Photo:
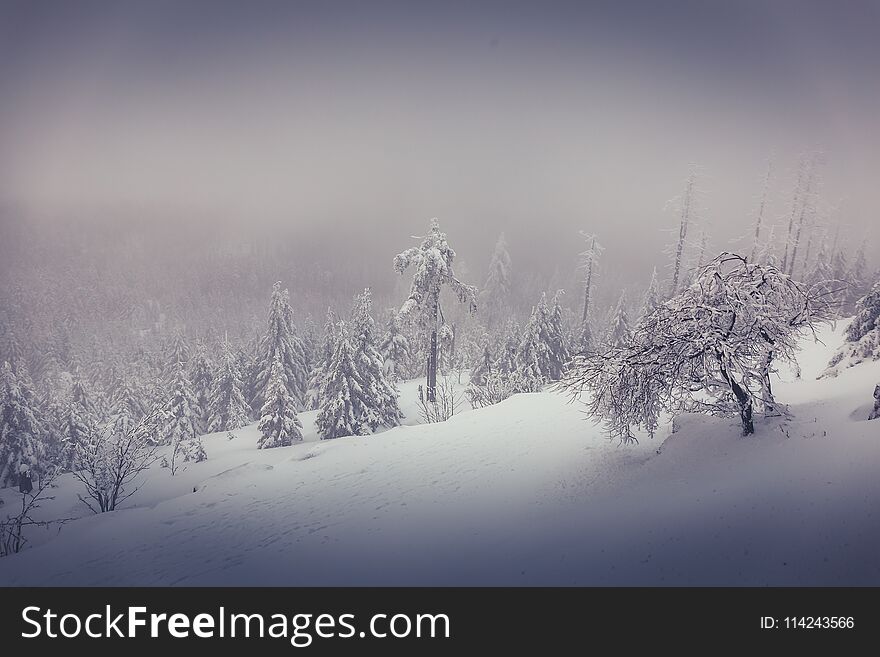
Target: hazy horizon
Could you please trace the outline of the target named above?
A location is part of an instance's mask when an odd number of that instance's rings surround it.
[[[438,216],[458,252],[480,272],[499,232],[506,231],[515,262],[534,267],[572,266],[580,228],[598,233],[613,261],[639,280],[664,260],[660,249],[677,219],[665,202],[681,192],[691,164],[701,165],[701,218],[714,250],[736,247],[735,238],[749,235],[769,157],[775,161],[767,219],[783,221],[791,201],[799,156],[818,149],[824,152],[822,206],[827,219],[845,225],[844,244],[855,247],[876,221],[875,174],[880,168],[880,85],[876,72],[880,10],[874,3],[846,3],[846,8],[809,2],[677,3],[489,3],[441,8],[409,3],[4,2],[0,13],[0,208],[9,217],[57,221],[137,219],[176,227],[187,221],[213,222],[242,237],[282,226],[286,234],[303,240],[348,242],[340,250],[369,250],[382,264]],[[870,244],[869,260],[877,262],[876,244]]]

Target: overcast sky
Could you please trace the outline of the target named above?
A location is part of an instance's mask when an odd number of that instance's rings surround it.
[[[80,216],[165,218],[215,217],[238,226],[280,223],[304,238],[333,230],[388,258],[435,215],[470,261],[486,257],[499,230],[506,230],[518,261],[564,258],[576,251],[576,230],[583,228],[599,232],[610,256],[624,264],[654,259],[675,217],[663,204],[681,191],[690,163],[701,164],[704,219],[718,246],[748,229],[770,152],[777,158],[771,203],[773,216],[785,213],[799,152],[818,147],[826,153],[824,198],[845,220],[855,242],[876,219],[880,146],[880,3],[839,1],[693,2],[281,2],[249,1],[53,2],[0,0],[0,202],[7,210],[71,221]]]

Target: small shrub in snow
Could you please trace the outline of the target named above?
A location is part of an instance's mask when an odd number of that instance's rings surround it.
[[[133,495],[139,488],[135,483],[140,474],[149,468],[156,460],[158,425],[161,414],[157,411],[153,411],[141,419],[136,425],[122,429],[116,424],[110,425],[74,445],[73,475],[86,489],[86,495],[78,498],[96,514],[115,510],[118,505]]]
[[[455,393],[454,385],[446,376],[436,386],[434,400],[428,399],[422,386],[419,386],[419,413],[424,423],[434,423],[443,422],[451,418],[455,413],[460,397]]]

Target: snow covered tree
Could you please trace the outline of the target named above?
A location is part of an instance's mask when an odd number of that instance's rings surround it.
[[[610,345],[616,347],[620,347],[626,344],[630,336],[630,329],[628,315],[626,307],[627,303],[626,290],[622,292],[614,311],[607,335],[606,342]]]
[[[207,350],[203,344],[199,344],[189,365],[190,369],[190,378],[195,399],[196,421],[196,429],[199,434],[206,433],[209,420],[209,411],[210,399],[213,382],[213,365],[207,354]]]
[[[78,369],[73,374],[72,382],[69,395],[63,410],[61,433],[61,439],[67,445],[63,452],[56,455],[55,460],[61,466],[68,467],[73,454],[73,445],[87,440],[96,429],[98,424],[98,415],[96,407],[86,389],[85,383]]]
[[[113,422],[118,432],[124,433],[135,428],[146,413],[146,409],[140,391],[136,390],[130,377],[126,375],[121,375],[115,388],[110,401]]]
[[[870,285],[868,281],[868,268],[865,251],[866,236],[860,243],[851,269],[849,277],[852,282],[856,300],[860,298],[866,294]]]
[[[165,352],[165,356],[164,371],[167,377],[173,376],[176,372],[178,363],[188,364],[190,357],[190,349],[182,332],[177,331],[167,346]]]
[[[754,262],[758,260],[758,256],[761,250],[761,243],[760,236],[764,221],[768,199],[773,168],[773,160],[772,156],[768,161],[766,174],[764,178],[760,199],[756,214],[755,229],[753,243],[750,260]]]
[[[517,371],[517,356],[521,337],[520,328],[514,319],[509,319],[506,324],[504,332],[501,338],[495,363],[495,369],[505,374]]]
[[[827,248],[827,244],[824,239],[820,244],[812,269],[805,277],[806,282],[811,285],[822,286],[830,290],[834,285],[834,274],[831,268],[830,260]]]
[[[117,506],[137,492],[139,486],[132,486],[144,471],[156,462],[160,413],[155,409],[141,418],[136,424],[121,430],[116,426],[109,425],[93,433],[88,440],[75,444],[72,474],[86,489],[86,495],[78,498],[96,514],[115,510]]]
[[[484,334],[481,340],[480,347],[480,353],[470,373],[470,384],[478,386],[484,385],[486,378],[493,373],[493,358],[490,340],[488,334]]]
[[[207,431],[211,433],[234,430],[242,427],[248,424],[250,409],[243,395],[243,385],[235,356],[227,340],[223,344],[223,350],[218,368],[212,378],[212,383],[208,398],[208,422]]]
[[[297,414],[296,401],[290,391],[290,385],[287,379],[287,371],[281,353],[278,351],[272,364],[265,395],[265,401],[261,411],[258,428],[261,433],[258,443],[258,448],[262,449],[289,446],[296,442],[302,441],[302,424]]]
[[[492,256],[485,285],[480,294],[481,302],[481,307],[484,311],[487,328],[491,330],[501,321],[508,306],[511,290],[511,259],[507,249],[507,244],[503,232],[499,237]]]
[[[9,362],[4,362],[0,376],[0,486],[7,486],[16,484],[19,465],[25,463],[38,466],[43,454],[41,439],[43,430],[41,414],[35,404],[35,396],[26,383],[21,381]]]
[[[542,294],[540,301],[535,307],[524,330],[517,355],[517,372],[535,380],[543,382],[559,380],[563,374],[568,355],[561,324],[561,310],[558,304],[558,296],[554,297],[554,309],[547,308],[546,294]]]
[[[661,297],[656,267],[652,271],[651,280],[645,294],[641,312],[641,316],[649,315],[657,309],[661,303]]]
[[[402,414],[399,409],[397,400],[398,396],[396,388],[383,374],[383,360],[377,348],[374,333],[374,321],[371,315],[372,299],[369,288],[356,298],[352,313],[351,324],[352,358],[362,394],[361,400],[363,404],[361,420],[374,430],[381,425],[390,427],[398,425]]]
[[[207,458],[200,440],[196,425],[198,420],[196,400],[183,362],[178,361],[177,365],[170,374],[171,378],[168,383],[170,390],[162,410],[160,437],[162,444],[172,446],[172,462],[176,464],[178,455],[185,461],[202,461]]]
[[[673,257],[669,296],[677,294],[682,281],[685,262],[685,250],[687,243],[688,232],[694,220],[696,173],[696,166],[691,171],[685,183],[685,191],[679,202],[680,208],[680,216],[678,236]]]
[[[415,322],[427,335],[429,340],[426,394],[428,402],[435,401],[438,364],[438,332],[441,326],[442,314],[440,303],[441,291],[446,287],[454,293],[460,303],[466,304],[471,312],[476,312],[476,287],[460,282],[455,276],[453,268],[455,252],[448,244],[446,234],[440,231],[437,219],[432,219],[429,234],[423,238],[420,245],[406,250],[394,257],[394,269],[401,274],[411,267],[415,269],[408,297],[397,314],[401,320]]]
[[[629,343],[577,358],[564,384],[575,397],[587,392],[587,411],[594,417],[604,419],[610,434],[624,441],[634,441],[633,427],[642,427],[652,433],[662,412],[738,413],[744,436],[754,432],[753,411],[777,411],[770,384],[770,374],[775,362],[795,362],[799,335],[832,316],[827,297],[804,287],[774,267],[750,263],[739,255],[723,253],[702,269],[694,284],[659,307],[656,312],[641,319]]]
[[[410,348],[409,340],[401,330],[396,316],[392,315],[388,321],[385,335],[379,346],[379,351],[383,358],[383,370],[390,381],[395,382],[404,378],[411,369],[413,357]]]
[[[360,435],[367,432],[363,419],[361,398],[363,394],[355,367],[352,347],[348,330],[344,323],[340,322],[337,328],[336,347],[327,372],[321,394],[321,406],[316,419],[316,426],[321,439],[331,439],[343,436]]]
[[[276,360],[280,361],[284,371],[284,379],[298,409],[304,408],[309,369],[303,345],[296,334],[292,319],[293,313],[289,300],[289,293],[287,289],[282,290],[280,281],[273,285],[267,329],[260,346],[261,357],[254,384],[255,395],[251,403],[252,408],[259,408],[265,403],[271,372]]]
[[[592,292],[595,282],[598,259],[604,249],[597,239],[595,234],[591,234],[581,231],[581,235],[587,243],[587,249],[579,255],[579,266],[584,273],[584,295],[581,318],[581,326],[579,338],[578,350],[584,352],[592,350],[594,346],[593,332],[591,326],[592,317],[590,316]]]
[[[316,351],[314,366],[309,380],[307,394],[307,407],[311,410],[316,410],[320,404],[320,392],[324,378],[335,349],[336,334],[335,336],[337,319],[331,308],[328,307],[325,322],[322,339],[320,345]]]
[[[559,289],[554,295],[548,311],[545,328],[546,338],[550,353],[550,359],[548,365],[548,378],[552,381],[556,381],[562,378],[570,356],[563,318],[563,311],[561,303],[561,297],[565,292]]]
[[[822,156],[818,154],[809,154],[801,157],[798,168],[797,182],[794,192],[787,230],[784,252],[781,267],[782,271],[794,276],[798,252],[802,237],[802,233],[806,223],[816,212],[816,203],[818,183],[818,165]]]
[[[835,376],[843,369],[867,361],[872,361],[880,359],[880,280],[873,287],[870,292],[859,300],[856,305],[856,313],[845,334],[845,341],[832,358],[826,370],[821,374],[819,378]]]

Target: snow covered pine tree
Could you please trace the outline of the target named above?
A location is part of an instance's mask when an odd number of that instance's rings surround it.
[[[397,392],[392,383],[387,380],[382,371],[382,360],[376,347],[373,333],[374,323],[370,314],[371,296],[368,289],[356,298],[352,312],[351,333],[344,323],[339,323],[336,348],[325,378],[320,396],[321,404],[316,424],[321,437],[326,439],[349,435],[366,435],[380,426],[396,426],[402,416],[397,403]]]
[[[208,399],[208,432],[230,431],[243,427],[249,422],[249,407],[243,395],[243,385],[235,357],[230,348],[228,341],[224,341],[220,364],[218,369],[214,375]]]
[[[5,362],[0,373],[0,487],[15,484],[20,463],[34,463],[42,456],[42,447],[40,441],[42,430],[41,420],[32,393],[26,384],[20,381],[9,362]]]
[[[267,330],[260,344],[260,361],[254,384],[254,397],[251,402],[252,408],[260,408],[265,401],[271,376],[271,372],[276,360],[280,361],[284,371],[284,379],[298,409],[304,408],[308,374],[308,364],[302,343],[296,334],[292,319],[293,313],[289,299],[288,289],[281,290],[281,282],[276,282],[273,287],[267,325]]]
[[[271,366],[265,394],[265,400],[258,425],[261,435],[258,441],[258,448],[262,449],[289,446],[302,440],[302,424],[298,417],[296,409],[296,402],[290,392],[286,369],[280,351],[275,357]]]

